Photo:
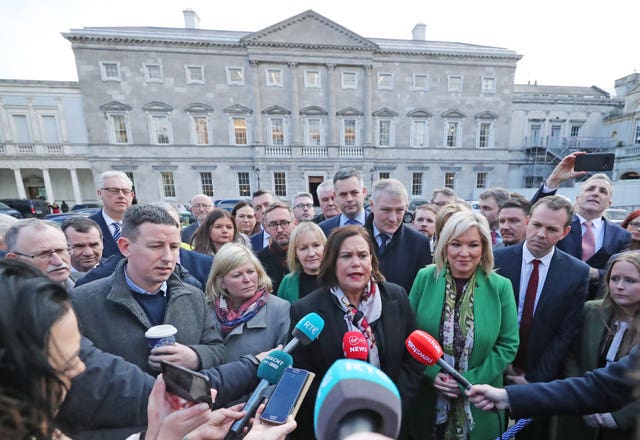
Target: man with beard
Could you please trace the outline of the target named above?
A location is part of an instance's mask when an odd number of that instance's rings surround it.
[[[294,229],[297,223],[291,209],[287,204],[280,202],[275,202],[265,209],[263,216],[263,225],[265,232],[269,234],[271,243],[269,246],[262,249],[256,255],[264,267],[273,284],[273,292],[277,292],[280,284],[285,275],[289,272],[286,261],[287,252],[289,244],[290,236]]]

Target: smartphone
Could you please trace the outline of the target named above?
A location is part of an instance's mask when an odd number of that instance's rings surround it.
[[[268,423],[275,424],[284,424],[290,414],[295,415],[299,406],[302,401],[315,374],[305,370],[288,367],[284,372],[274,391],[269,399],[261,416],[262,420]]]
[[[166,386],[166,391],[195,404],[203,402],[206,403],[213,409],[213,403],[211,397],[211,385],[208,377],[202,374],[169,362],[161,361],[161,370]]]
[[[613,170],[615,155],[614,153],[590,153],[576,156],[575,160],[574,171],[609,171]]]

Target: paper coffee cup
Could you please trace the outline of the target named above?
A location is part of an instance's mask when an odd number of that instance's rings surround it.
[[[172,325],[165,324],[151,327],[145,332],[145,336],[148,342],[149,348],[152,349],[159,346],[174,345],[176,341],[175,340],[175,334],[177,333],[177,329]]]

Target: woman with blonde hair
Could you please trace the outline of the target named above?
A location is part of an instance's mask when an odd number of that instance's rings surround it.
[[[438,340],[444,352],[443,359],[457,370],[472,383],[488,383],[495,387],[503,387],[502,374],[515,357],[519,343],[517,313],[511,281],[493,272],[493,259],[491,237],[487,220],[480,214],[465,209],[450,216],[441,231],[434,255],[435,263],[419,271],[411,290],[409,298],[419,328],[426,331]],[[500,428],[504,423],[504,414],[500,412],[483,412],[472,406],[458,383],[436,365],[425,368],[418,395],[408,410],[408,431],[410,439],[421,439],[428,435],[434,438],[485,439],[498,437]]]
[[[302,222],[296,227],[291,235],[289,246],[287,252],[287,262],[290,272],[285,276],[278,289],[278,296],[292,303],[312,292],[320,287],[317,278],[320,268],[326,242],[326,238],[321,228],[316,224],[312,222]]]
[[[226,348],[224,362],[236,360],[243,355],[263,352],[285,342],[287,338],[289,327],[289,310],[290,306],[288,302],[271,294],[272,284],[261,263],[248,248],[236,243],[228,243],[221,247],[214,259],[206,286],[205,293],[210,308],[220,324]]]

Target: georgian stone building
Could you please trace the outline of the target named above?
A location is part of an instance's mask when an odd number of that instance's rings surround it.
[[[119,169],[131,174],[140,200],[188,200],[193,193],[202,192],[221,198],[246,196],[260,187],[273,189],[280,197],[290,197],[299,191],[312,190],[342,166],[355,166],[362,171],[367,186],[377,179],[390,176],[403,181],[414,198],[427,198],[435,187],[448,186],[469,199],[474,189],[495,185],[521,186],[521,151],[510,147],[510,131],[516,62],[521,58],[516,52],[503,48],[425,40],[425,25],[416,25],[411,40],[365,38],[310,10],[253,33],[199,29],[197,14],[185,10],[185,28],[118,27],[74,29],[62,35],[72,43],[83,101],[94,175],[106,169]]]

